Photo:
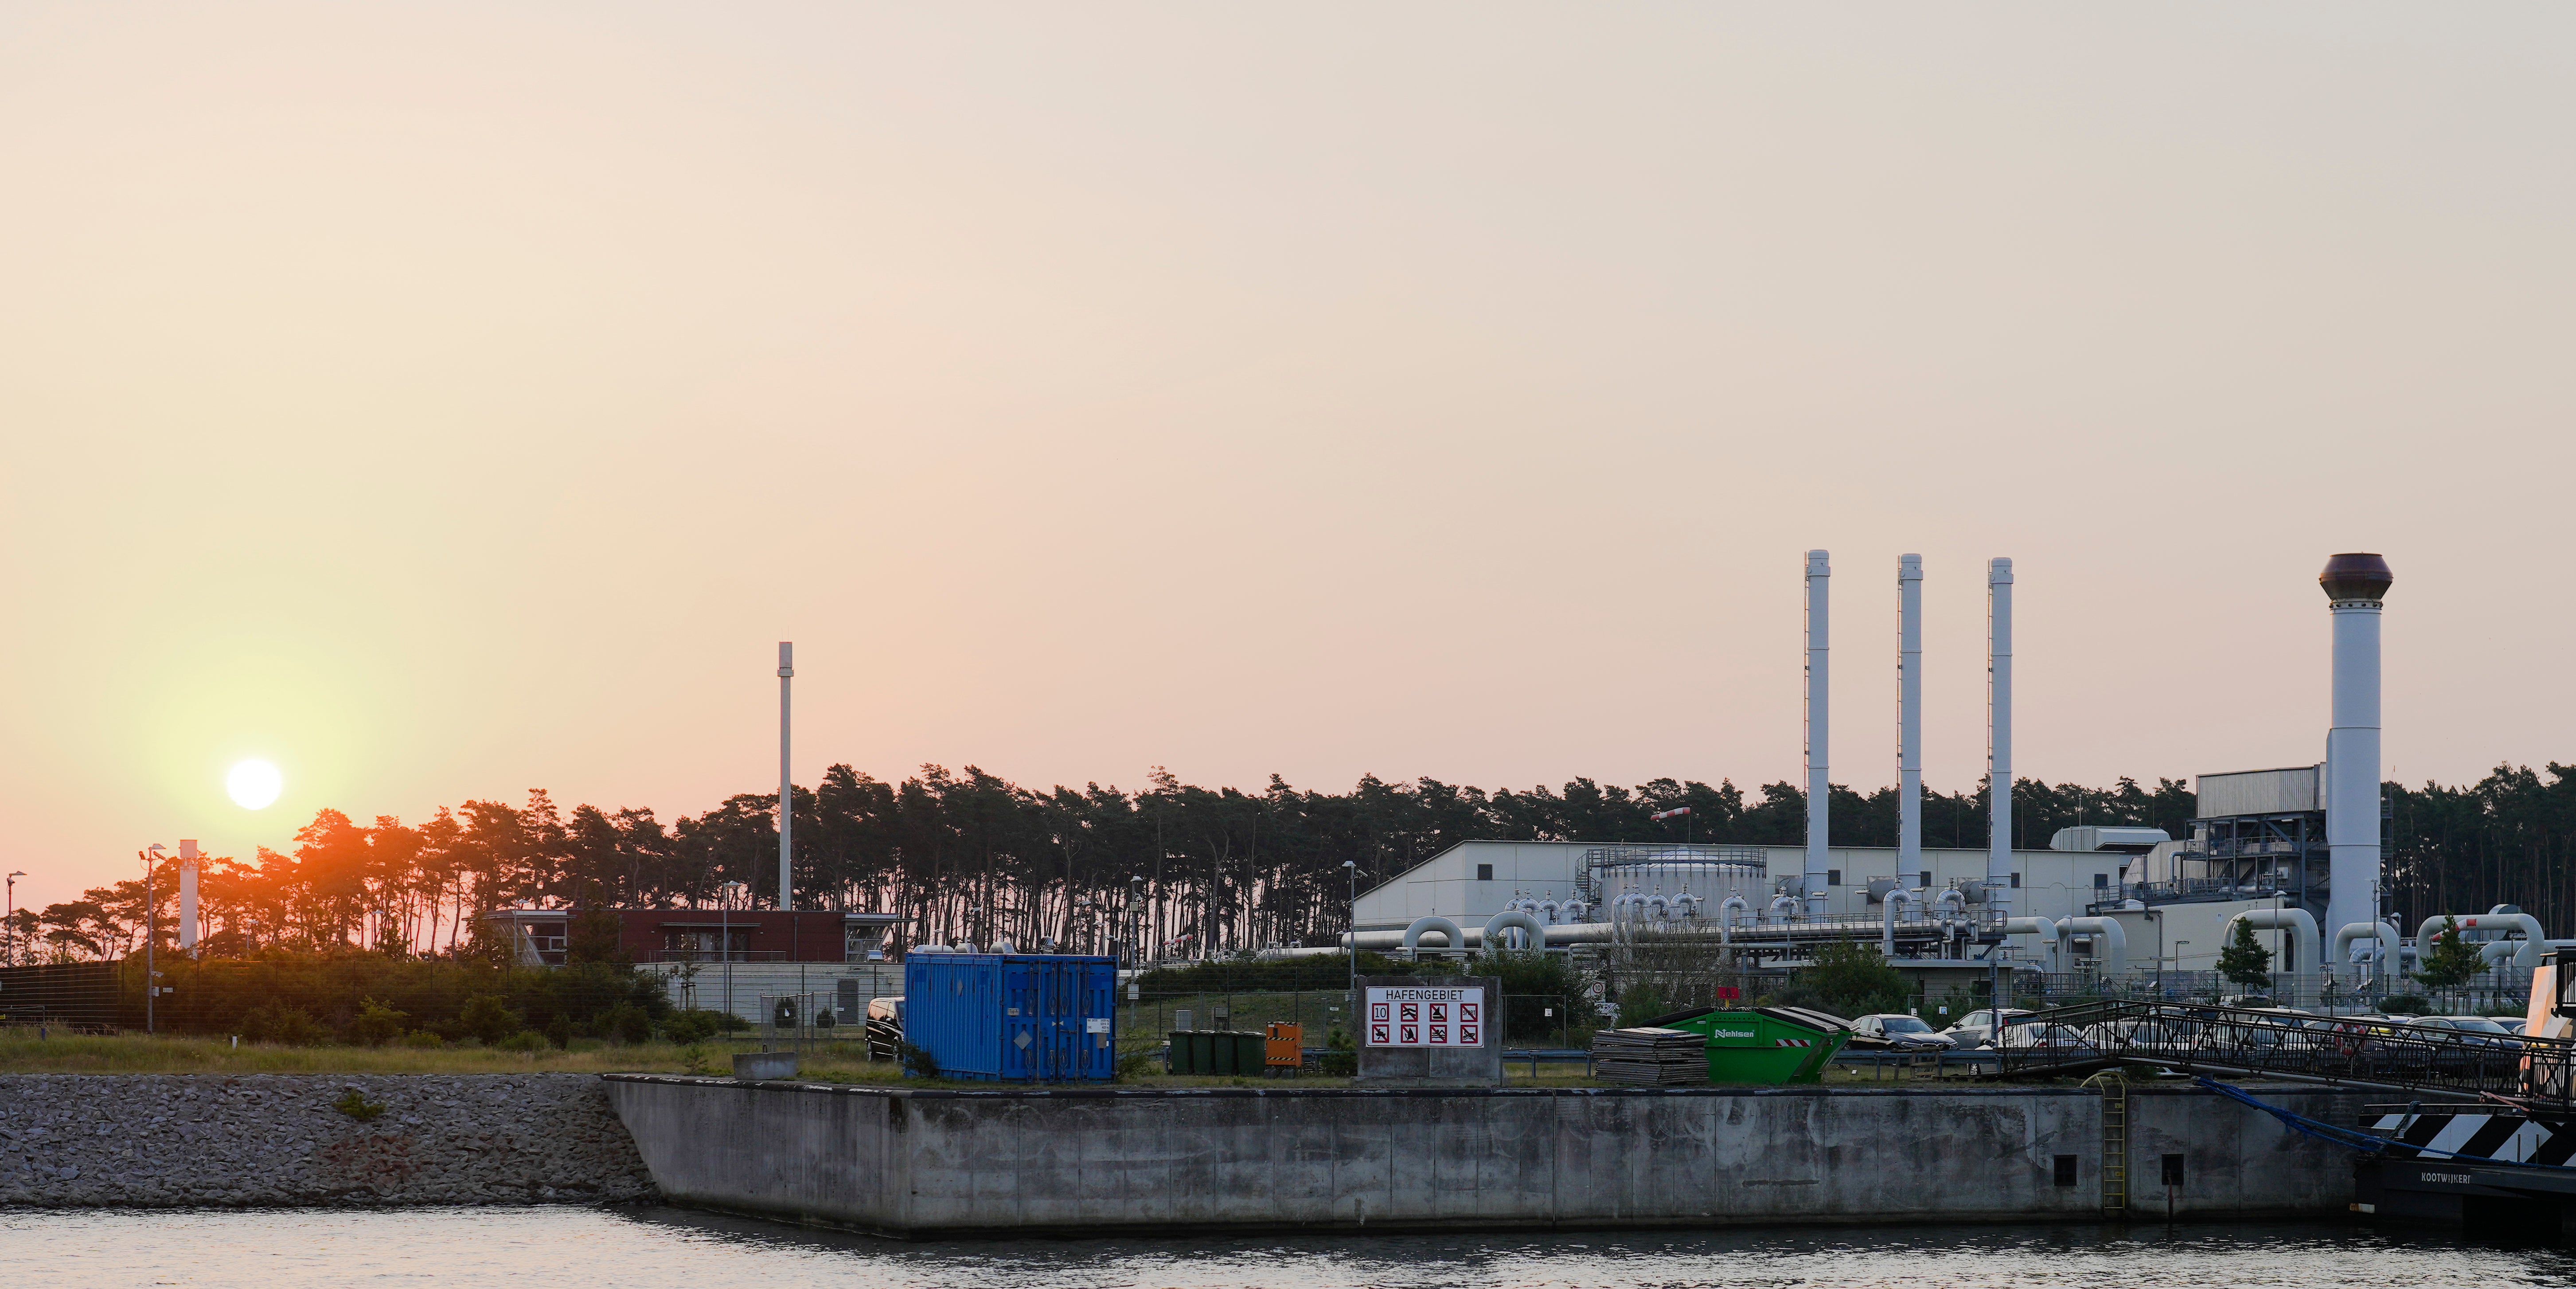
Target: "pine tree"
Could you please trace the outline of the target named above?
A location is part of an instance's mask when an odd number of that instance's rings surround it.
[[[2217,962],[2218,969],[2224,978],[2247,988],[2268,988],[2271,982],[2272,952],[2258,945],[2251,922],[2240,920],[2234,923],[2234,934],[2231,942],[2222,949]]]
[[[2479,949],[2465,941],[2455,917],[2445,918],[2443,929],[2437,933],[2421,959],[2416,978],[2430,988],[2438,990],[2454,988],[2472,979],[2484,966]]]

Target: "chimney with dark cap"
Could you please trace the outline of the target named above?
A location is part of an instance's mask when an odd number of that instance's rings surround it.
[[[2374,552],[2332,554],[2318,580],[2329,598],[2333,624],[2331,714],[2326,770],[2327,839],[2330,853],[2328,913],[2322,938],[2331,943],[2337,931],[2357,924],[2366,927],[2376,920],[2381,869],[2381,617],[2384,598],[2394,579],[2386,562]]]

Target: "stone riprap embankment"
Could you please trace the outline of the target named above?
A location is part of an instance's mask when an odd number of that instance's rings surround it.
[[[0,1206],[214,1206],[587,1203],[653,1198],[654,1184],[597,1075],[531,1073],[524,1075],[0,1075]],[[351,1090],[384,1110],[368,1122],[334,1107]]]

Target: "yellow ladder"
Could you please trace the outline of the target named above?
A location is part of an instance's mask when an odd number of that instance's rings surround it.
[[[2124,1217],[2129,1207],[2127,1126],[2128,1091],[2124,1078],[2116,1071],[2103,1071],[2086,1080],[2084,1086],[2097,1087],[2103,1099],[2102,1111],[2103,1139],[2101,1167],[2101,1206],[2106,1216]]]

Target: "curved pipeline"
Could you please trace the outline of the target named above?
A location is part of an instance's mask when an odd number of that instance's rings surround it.
[[[1734,923],[1734,911],[1742,911],[1750,921],[1750,905],[1740,893],[1731,893],[1720,901],[1719,908],[1720,923],[1722,927],[1731,927]]]
[[[1461,951],[1467,947],[1464,934],[1460,927],[1449,919],[1435,915],[1427,915],[1412,922],[1403,933],[1402,948],[1409,954],[1419,953],[1421,936],[1430,931],[1440,931],[1446,935],[1445,948]]]
[[[2096,916],[2062,918],[2059,923],[2062,937],[2071,941],[2071,935],[2078,933],[2089,934],[2106,943],[2108,952],[2106,956],[2109,964],[2107,973],[2115,979],[2126,973],[2125,932],[2117,920]]]
[[[1768,920],[1777,923],[1785,923],[1794,920],[1801,904],[1797,896],[1783,894],[1778,896],[1771,902],[1768,912]]]
[[[2057,970],[2059,965],[2060,940],[2057,923],[2049,918],[2035,917],[2014,917],[2005,919],[2002,929],[2005,935],[2022,934],[2037,934],[2047,939],[2051,970]]]
[[[2521,930],[2525,937],[2514,959],[2514,966],[2526,969],[2537,968],[2547,945],[2546,933],[2537,919],[2531,915],[2517,912],[2457,916],[2457,923],[2462,932],[2481,930],[2504,932]],[[2416,939],[2419,955],[2430,955],[2434,937],[2445,931],[2445,924],[2453,915],[2438,915],[2426,919],[2420,925]]]
[[[1953,907],[1954,912],[1960,916],[1965,916],[1967,911],[1967,901],[1963,892],[1954,886],[1943,889],[1932,897],[1930,907],[1937,912],[1945,903]]]
[[[2300,973],[2306,964],[2322,964],[2324,946],[2321,941],[2319,929],[2312,915],[2300,908],[2245,910],[2231,916],[2221,927],[2219,942],[2222,949],[2234,943],[2234,925],[2241,920],[2256,930],[2287,930],[2293,934],[2292,946],[2281,969],[2293,973]]]
[[[1485,924],[1482,934],[1483,945],[1487,951],[1499,951],[1508,944],[1507,930],[1517,928],[1528,933],[1530,951],[1543,951],[1547,945],[1547,926],[1529,913],[1514,909],[1507,909],[1496,914]]]
[[[2401,957],[2401,943],[2395,928],[2376,922],[2358,922],[2345,925],[2336,931],[2328,956],[2329,965],[2338,967],[2352,965],[2351,946],[2357,939],[2371,939],[2376,942],[2377,952],[2374,961],[2383,964],[2396,964]]]
[[[1895,926],[1897,919],[1897,908],[1900,902],[1911,903],[1914,898],[1913,891],[1903,888],[1897,888],[1890,891],[1883,903],[1882,956],[1889,958],[1895,957]]]

